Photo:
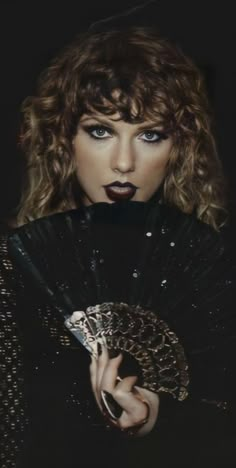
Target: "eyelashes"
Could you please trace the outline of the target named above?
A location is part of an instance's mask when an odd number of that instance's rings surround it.
[[[105,134],[103,133],[108,133],[109,137],[112,133],[112,131],[110,128],[103,125],[90,125],[86,126],[83,126],[83,128],[92,138],[99,139],[103,139],[108,137],[103,135]],[[94,134],[94,132],[97,132],[97,135]]]
[[[141,134],[146,136],[148,135],[147,139],[144,139],[144,141],[150,144],[151,143],[158,143],[163,140],[165,140],[169,137],[168,136],[166,133],[156,130],[146,130]],[[150,139],[150,137],[152,138],[153,136],[157,137],[153,140],[154,139]]]
[[[100,125],[96,124],[97,125],[82,125],[83,130],[92,138],[96,140],[104,140],[110,137],[114,134],[113,130],[111,128],[104,125]],[[159,130],[153,129],[147,129],[140,133],[141,139],[144,142],[148,144],[156,144],[168,138],[168,135],[164,132]]]

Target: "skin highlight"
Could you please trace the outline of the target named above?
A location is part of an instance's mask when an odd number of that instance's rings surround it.
[[[137,190],[132,201],[148,201],[155,193],[165,178],[166,168],[172,148],[172,139],[159,127],[153,122],[146,121],[140,124],[128,123],[120,119],[119,113],[105,118],[104,114],[95,113],[91,115],[84,114],[79,123],[77,133],[73,141],[74,155],[76,163],[76,174],[83,193],[83,204],[87,206],[93,203],[102,202],[112,202],[106,194],[104,186],[118,180],[122,183],[129,182],[136,186]]]

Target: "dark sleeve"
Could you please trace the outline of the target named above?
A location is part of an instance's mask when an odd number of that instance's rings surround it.
[[[7,244],[5,235],[0,237],[0,464],[1,468],[14,468],[18,466],[17,461],[20,456],[20,452],[24,441],[24,433],[27,422],[25,405],[22,357],[22,350],[19,332],[16,321],[16,294],[11,284],[11,280],[13,280],[13,269],[7,255]]]
[[[235,409],[236,389],[236,314],[235,309],[236,287],[234,254],[224,251],[214,264],[214,268],[207,270],[205,275],[200,274],[194,299],[190,301],[186,293],[186,300],[182,301],[174,318],[170,314],[165,318],[167,326],[176,334],[187,358],[189,378],[188,395],[182,402],[168,393],[159,392],[160,404],[159,414],[154,429],[145,437],[130,440],[130,466],[154,468],[159,466],[163,468],[190,468],[198,468],[202,467],[213,468],[230,468],[235,465],[236,453],[236,413]]]
[[[160,410],[158,419],[154,430],[150,437],[154,444],[160,443],[159,450],[171,459],[170,467],[173,459],[181,460],[182,466],[188,463],[187,459],[193,452],[195,456],[192,466],[196,467],[203,466],[232,466],[236,455],[235,443],[236,437],[236,404],[236,315],[235,308],[236,290],[235,257],[233,250],[225,252],[216,264],[210,274],[206,274],[199,286],[194,304],[186,304],[186,310],[190,318],[187,328],[183,329],[182,323],[175,330],[183,346],[188,364],[189,379],[188,396],[184,401],[174,400],[169,394],[160,394]],[[167,439],[173,451],[169,453],[166,444]]]

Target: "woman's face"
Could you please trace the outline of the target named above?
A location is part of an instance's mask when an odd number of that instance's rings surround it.
[[[165,177],[167,163],[169,159],[172,146],[172,140],[170,136],[166,135],[163,129],[152,121],[145,121],[140,124],[127,123],[123,120],[119,120],[119,113],[108,116],[95,112],[91,115],[84,114],[80,120],[77,133],[73,141],[74,154],[76,160],[77,176],[83,195],[83,203],[87,206],[99,202],[106,202],[110,203],[124,199],[146,202],[154,195]]]

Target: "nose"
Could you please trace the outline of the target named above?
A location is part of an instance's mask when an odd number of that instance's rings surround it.
[[[121,173],[133,172],[135,169],[135,161],[136,157],[135,154],[135,150],[132,145],[132,142],[128,141],[119,141],[116,147],[112,156],[111,166],[112,170],[117,171]]]

